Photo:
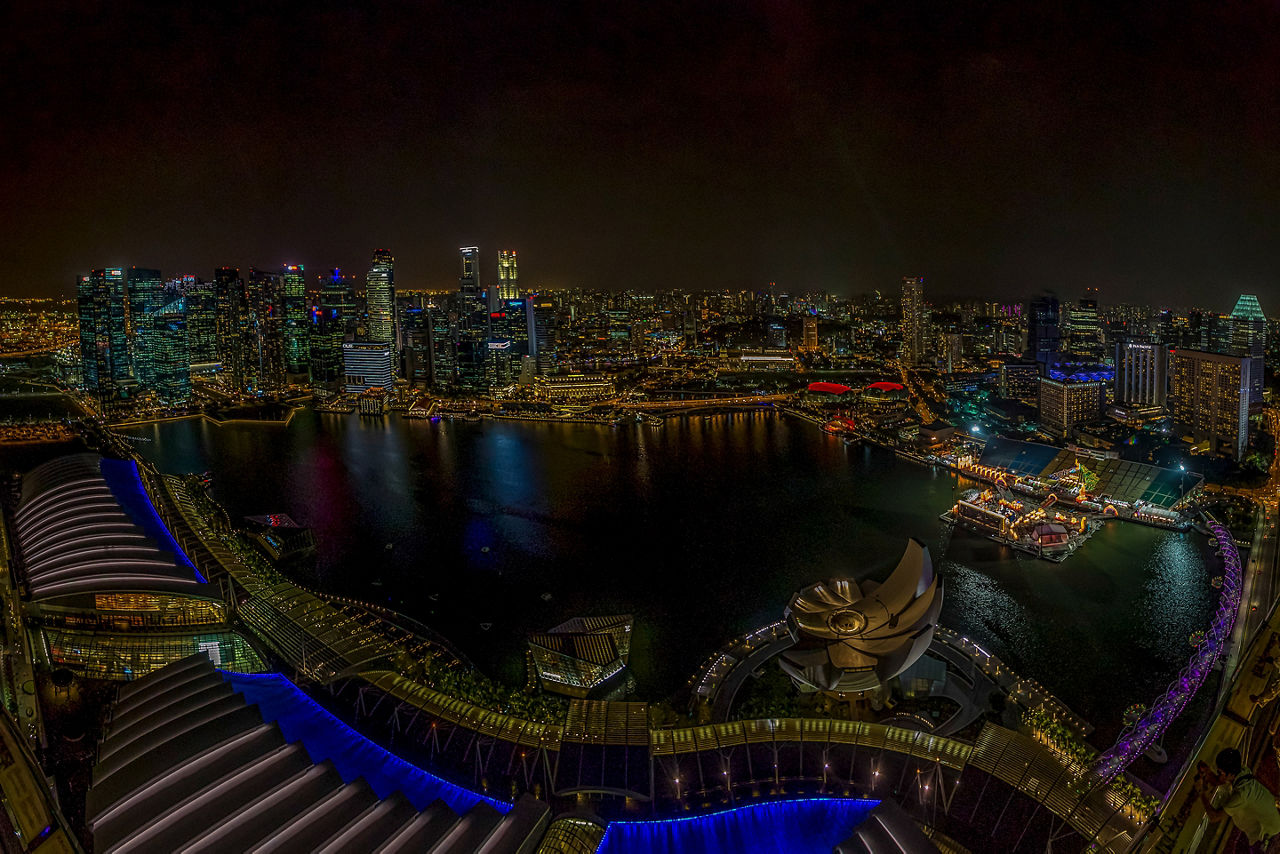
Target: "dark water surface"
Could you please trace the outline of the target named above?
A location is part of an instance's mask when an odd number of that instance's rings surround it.
[[[1061,565],[1033,560],[959,530],[947,544],[938,517],[967,485],[950,474],[905,463],[883,450],[848,447],[809,424],[766,413],[669,420],[664,427],[410,420],[301,412],[288,425],[214,424],[195,419],[130,429],[143,453],[168,472],[213,472],[215,496],[236,516],[282,511],[316,530],[320,553],[312,584],[336,593],[385,602],[443,632],[484,668],[511,681],[523,681],[523,635],[577,615],[629,612],[637,616],[631,666],[642,698],[659,699],[680,687],[701,661],[726,639],[779,617],[792,591],[828,576],[884,577],[913,535],[929,545],[947,585],[942,623],[975,639],[1100,724],[1134,700],[1147,702],[1169,682],[1189,654],[1188,634],[1207,625],[1212,601],[1203,538],[1113,522]]]

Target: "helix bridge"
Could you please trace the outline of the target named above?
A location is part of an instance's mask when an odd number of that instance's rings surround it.
[[[1091,770],[1101,783],[1109,782],[1154,745],[1201,687],[1226,650],[1241,602],[1243,580],[1240,556],[1229,531],[1219,523],[1209,518],[1206,522],[1223,563],[1219,601],[1209,629],[1196,635],[1194,650],[1187,664],[1170,684],[1165,693],[1156,699],[1147,710],[1127,725],[1111,748],[1098,757]]]

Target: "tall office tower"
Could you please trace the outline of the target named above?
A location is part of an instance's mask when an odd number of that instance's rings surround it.
[[[439,388],[449,388],[455,385],[457,378],[457,349],[460,336],[459,325],[459,315],[456,309],[446,304],[439,309],[432,310],[430,320],[430,385]]]
[[[178,294],[184,299],[189,357],[192,365],[203,365],[217,362],[217,307],[214,283],[200,280],[197,276],[188,274],[171,280],[166,286],[166,306]]]
[[[432,313],[430,309],[419,306],[411,306],[402,310],[399,315],[399,332],[398,351],[401,363],[399,375],[408,381],[413,388],[431,385],[431,333]]]
[[[471,303],[483,302],[483,290],[480,284],[480,264],[478,247],[460,247],[461,272],[459,282],[459,295],[463,301],[471,301]]]
[[[517,255],[516,250],[503,250],[498,252],[498,290],[497,297],[499,301],[519,299]]]
[[[519,377],[525,356],[530,355],[530,334],[526,299],[517,297],[501,300],[497,311],[490,314],[491,336],[489,346],[487,370],[490,388],[502,388],[516,381]]]
[[[779,320],[775,320],[768,323],[765,330],[765,346],[771,349],[786,349],[787,345],[787,333],[785,324]]]
[[[392,374],[391,349],[390,345],[378,342],[359,341],[342,344],[345,393],[356,394],[375,388],[390,391],[393,383]]]
[[[1060,346],[1059,309],[1058,299],[1051,295],[1042,295],[1031,300],[1028,313],[1028,341],[1026,359],[1033,360],[1039,365],[1042,376],[1047,375],[1048,367],[1057,360]]]
[[[389,250],[374,250],[371,268],[366,277],[366,293],[368,320],[368,341],[385,344],[394,348],[396,341],[394,277],[394,260]]]
[[[344,371],[342,346],[347,332],[347,327],[355,312],[354,293],[339,269],[334,269],[322,284],[316,308],[313,314],[310,336],[310,361],[312,389],[317,395],[326,396],[341,392],[344,384]]]
[[[1169,407],[1177,428],[1198,443],[1205,442],[1212,453],[1224,453],[1238,460],[1244,456],[1248,435],[1249,381],[1249,365],[1246,357],[1181,349],[1172,354]]]
[[[161,402],[170,405],[185,405],[191,397],[191,363],[188,296],[178,296],[166,304],[147,313],[141,320],[148,330],[148,340],[152,349],[149,362],[152,379],[150,387]]]
[[[459,312],[458,335],[456,345],[456,384],[459,389],[476,391],[488,389],[490,382],[486,367],[490,340],[490,311],[485,293],[480,284],[479,251],[477,247],[460,247],[461,272],[459,283]]]
[[[552,372],[555,367],[557,326],[556,307],[553,299],[548,294],[535,294],[531,293],[526,300],[526,311],[529,341],[529,355],[533,358],[537,375],[546,375]]]
[[[926,354],[927,338],[926,333],[927,319],[925,315],[922,277],[903,277],[902,285],[901,309],[902,313],[901,330],[902,339],[901,360],[908,365],[917,365],[923,361]]]
[[[105,406],[119,396],[121,384],[127,382],[131,375],[128,339],[125,320],[127,312],[124,269],[93,269],[89,275],[80,277],[77,290],[77,302],[83,385]]]
[[[1261,403],[1265,381],[1265,360],[1266,319],[1255,294],[1240,295],[1231,315],[1231,352],[1235,355],[1245,357],[1249,364],[1249,401],[1251,405]]]
[[[250,273],[248,290],[249,322],[245,344],[246,379],[249,387],[257,394],[275,393],[284,389],[286,382],[285,288],[282,275],[253,268]]]
[[[1073,358],[1083,361],[1100,362],[1104,353],[1101,323],[1096,300],[1082,297],[1076,305],[1068,307],[1066,314],[1067,351]]]
[[[164,304],[164,283],[159,270],[131,267],[126,274],[127,301],[126,306],[126,327],[133,377],[142,388],[151,389],[154,385],[154,373],[152,367],[152,359],[154,343],[151,339],[151,330],[142,318]]]
[[[285,360],[287,373],[291,382],[306,382],[309,373],[310,355],[309,335],[311,326],[310,321],[305,278],[305,269],[303,265],[285,265],[282,269],[284,288]]]
[[[214,286],[216,306],[216,335],[218,359],[221,363],[221,382],[225,389],[234,394],[242,392],[245,386],[244,338],[248,321],[244,284],[236,267],[221,267],[214,270]]]
[[[1117,342],[1115,346],[1115,403],[1124,406],[1158,407],[1165,405],[1167,384],[1167,349],[1164,344],[1131,342]]]
[[[820,349],[818,335],[818,322],[816,317],[808,316],[804,318],[802,325],[802,349],[811,353],[817,353]]]
[[[1102,410],[1102,382],[1095,380],[1086,381],[1062,380],[1041,377],[1039,384],[1039,424],[1042,431],[1056,438],[1067,438],[1076,426],[1090,423],[1097,420]]]

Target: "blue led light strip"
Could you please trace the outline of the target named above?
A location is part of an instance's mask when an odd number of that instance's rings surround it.
[[[727,851],[761,854],[785,851],[789,854],[828,854],[838,844],[848,838],[880,802],[863,799],[810,797],[797,799],[762,802],[706,814],[645,821],[616,821],[609,824],[596,854],[659,854],[710,854]]]
[[[420,811],[439,798],[460,816],[479,803],[485,803],[504,815],[513,808],[513,804],[469,790],[434,775],[389,752],[335,717],[280,673],[244,674],[221,670],[222,677],[250,703],[257,705],[265,721],[277,723],[288,742],[301,741],[314,762],[331,761],[345,783],[362,777],[380,799],[399,791]]]
[[[162,549],[173,552],[179,564],[190,569],[199,583],[208,583],[206,578],[201,574],[176,541],[156,510],[143,484],[135,462],[102,458],[100,465],[100,472],[114,495],[131,518],[149,536],[156,540]]]

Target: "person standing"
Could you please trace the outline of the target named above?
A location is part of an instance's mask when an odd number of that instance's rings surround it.
[[[1277,810],[1275,795],[1244,766],[1240,752],[1233,748],[1225,748],[1216,755],[1215,762],[1218,774],[1213,774],[1202,762],[1198,771],[1196,788],[1209,820],[1216,822],[1228,817],[1247,838],[1250,852],[1262,853],[1267,851],[1272,840],[1280,835],[1280,810]],[[1211,791],[1209,783],[1215,784]]]

